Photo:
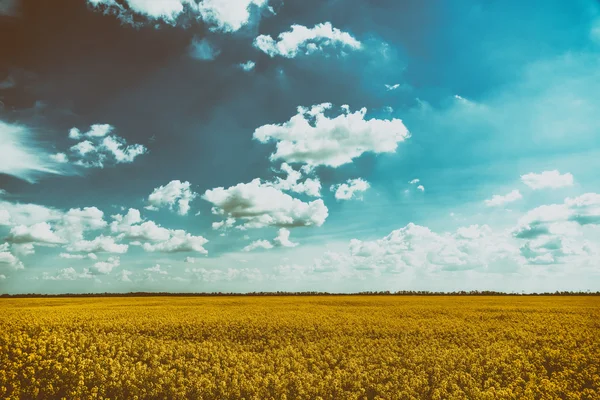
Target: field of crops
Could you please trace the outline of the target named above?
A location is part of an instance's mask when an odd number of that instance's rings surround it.
[[[0,399],[77,399],[100,398],[123,399],[547,399],[600,399],[600,297],[495,297],[325,296],[321,297],[196,297],[0,299]]]

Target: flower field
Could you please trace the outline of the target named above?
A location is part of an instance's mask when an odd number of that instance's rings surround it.
[[[388,296],[274,296],[270,297],[161,297],[0,299],[0,398],[14,399],[422,399],[600,399],[600,298],[589,296],[500,297]]]

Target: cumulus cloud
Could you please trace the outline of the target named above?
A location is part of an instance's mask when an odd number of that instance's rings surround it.
[[[366,107],[351,114],[347,106],[341,108],[343,113],[333,118],[325,117],[325,111],[331,109],[332,103],[324,103],[310,108],[298,107],[298,113],[288,121],[281,124],[270,124],[259,127],[255,131],[253,137],[261,143],[276,142],[276,151],[269,157],[272,161],[283,160],[289,163],[303,163],[313,167],[321,165],[335,167],[352,162],[356,158],[367,152],[377,153],[392,153],[396,151],[397,144],[405,140],[410,136],[408,131],[400,119],[383,120],[377,119],[365,120]]]
[[[360,178],[350,179],[345,183],[331,186],[330,190],[335,192],[335,198],[338,200],[349,200],[353,198],[359,198],[355,194],[359,192],[363,192],[369,189],[370,185],[367,181]]]
[[[155,266],[144,269],[144,270],[148,272],[155,273],[163,275],[167,275],[169,273],[166,271],[161,269],[161,265],[157,264]]]
[[[592,263],[596,263],[598,259],[597,237],[590,239],[585,239],[583,228],[592,228],[600,226],[600,195],[593,193],[587,193],[574,198],[566,198],[562,204],[543,205],[530,210],[519,219],[516,226],[512,229],[512,233],[515,238],[524,240],[521,250],[523,256],[527,258],[530,263],[539,265],[556,264],[568,261],[577,265],[577,258],[591,259],[591,257],[596,257]]]
[[[137,156],[147,153],[147,149],[142,145],[138,144],[128,145],[124,139],[117,136],[109,136],[103,139],[101,148],[105,149],[107,152],[112,154],[117,163],[132,163]]]
[[[264,249],[272,249],[274,246],[267,240],[257,240],[248,245],[243,248],[243,251],[247,252],[252,251],[259,248]]]
[[[284,228],[279,228],[277,236],[274,240],[274,241],[277,246],[286,247],[295,247],[299,244],[294,242],[290,241],[290,232],[288,229]]]
[[[182,230],[170,230],[170,237],[166,240],[152,243],[148,242],[143,244],[143,250],[150,252],[162,252],[166,253],[187,252],[197,252],[203,254],[208,254],[207,250],[203,246],[209,241],[201,236],[195,236]]]
[[[255,67],[255,62],[250,60],[249,61],[242,63],[239,64],[240,68],[245,71],[247,72],[252,71]]]
[[[70,159],[75,165],[87,168],[102,168],[108,163],[120,164],[121,163],[132,163],[137,157],[146,153],[148,149],[144,146],[139,144],[128,145],[125,139],[119,136],[112,134],[114,127],[109,124],[93,124],[87,132],[82,132],[77,128],[73,128],[69,131],[68,138],[75,140],[82,140],[69,148],[70,153],[70,157],[63,153],[58,153],[52,156],[60,163],[65,163]]]
[[[148,198],[148,202],[150,206],[156,209],[167,206],[172,210],[176,207],[178,215],[186,215],[189,211],[190,207],[189,203],[198,195],[190,189],[191,185],[189,182],[182,182],[178,180],[173,180],[166,185],[155,188]]]
[[[125,215],[112,215],[113,221],[110,226],[111,232],[118,234],[118,239],[126,239],[138,241],[147,241],[141,245],[144,250],[152,252],[156,251],[165,252],[180,252],[193,251],[205,254],[208,252],[202,246],[209,241],[201,236],[194,236],[182,230],[174,230],[165,228],[152,221],[143,221],[139,210],[131,208]]]
[[[536,238],[543,235],[562,234],[566,232],[573,231],[572,227],[576,225],[582,226],[593,225],[600,225],[600,194],[594,193],[587,193],[574,198],[566,198],[563,204],[542,205],[529,211],[520,218],[516,226],[513,230],[514,237],[529,239]]]
[[[258,281],[263,279],[262,273],[257,268],[241,268],[239,269],[229,268],[225,270],[217,269],[195,268],[188,268],[184,271],[194,279],[204,282],[233,281],[237,280],[250,281]]]
[[[0,201],[0,213],[2,213],[1,224],[4,225],[30,225],[41,222],[55,221],[61,218],[63,214],[62,212],[53,208],[43,206],[35,204],[25,203],[13,203],[6,201]]]
[[[420,179],[416,178],[412,180],[408,182],[408,183],[412,185],[416,184],[420,182]]]
[[[254,42],[254,46],[271,57],[280,56],[287,58],[293,58],[299,55],[303,54],[307,55],[319,52],[324,52],[334,50],[358,50],[362,47],[361,43],[350,34],[333,27],[330,22],[325,22],[314,26],[313,28],[308,28],[304,26],[295,24],[291,26],[291,30],[286,32],[280,33],[277,40],[267,35],[261,35],[256,38]]]
[[[386,90],[388,91],[392,91],[398,89],[400,86],[400,84],[385,84]]]
[[[95,207],[87,207],[80,209],[71,209],[65,212],[51,208],[33,204],[24,204],[5,202],[0,201],[0,225],[7,225],[11,227],[7,240],[19,246],[20,250],[25,251],[29,254],[33,253],[33,245],[44,245],[49,246],[65,244],[82,240],[86,232],[102,229],[108,225],[103,218],[103,212]]]
[[[12,227],[6,240],[12,243],[32,243],[50,245],[64,244],[65,240],[57,235],[52,229],[51,225],[46,222],[41,222],[30,226],[20,225]]]
[[[212,228],[216,230],[223,229],[225,230],[231,228],[235,225],[236,219],[234,218],[227,218],[227,219],[220,221],[212,223]]]
[[[114,0],[87,0],[89,4],[96,8],[114,12],[124,22],[129,22],[131,19],[131,14],[139,14],[151,20],[160,20],[170,24],[174,24],[178,16],[183,13],[185,6],[193,6],[195,3],[191,0],[126,0],[123,5]]]
[[[83,138],[97,138],[104,137],[113,132],[114,127],[109,124],[93,124],[87,132],[82,133],[78,128],[74,127],[70,129],[68,136],[71,139],[77,140]]]
[[[91,259],[96,260],[97,256],[93,253],[83,254],[60,253],[59,256],[60,258],[71,259]]]
[[[295,243],[290,240],[290,231],[285,228],[279,228],[277,235],[272,242],[265,240],[257,240],[246,246],[241,250],[248,252],[257,249],[264,249],[268,250],[277,247],[296,247],[299,243]]]
[[[91,240],[80,240],[67,245],[66,249],[71,252],[77,252],[94,253],[101,252],[122,254],[127,252],[129,246],[125,244],[116,243],[113,237],[101,235]]]
[[[541,173],[529,173],[521,176],[522,183],[535,190],[549,188],[555,189],[570,186],[572,186],[574,181],[573,175],[569,173],[562,174],[557,170],[550,171],[544,171]]]
[[[115,14],[122,22],[134,25],[140,24],[134,22],[134,15],[144,16],[150,22],[162,21],[167,24],[175,25],[182,14],[187,13],[196,18],[201,18],[214,31],[235,32],[251,22],[251,11],[255,8],[259,8],[267,5],[267,0],[203,0],[199,2],[192,0],[127,0],[120,2],[113,0],[87,0],[92,7],[105,13]]]
[[[287,194],[267,183],[263,183],[258,177],[249,183],[243,183],[227,188],[220,187],[206,191],[202,196],[203,199],[213,204],[213,213],[223,216],[227,219],[232,218],[243,221],[242,228],[259,228],[267,226],[292,227],[299,226],[321,226],[324,222],[328,215],[328,210],[323,201],[319,199],[309,202],[304,202]]]
[[[106,261],[100,261],[95,263],[91,269],[93,273],[101,274],[103,275],[110,274],[111,271],[119,266],[120,266],[120,258],[117,256],[113,257],[109,257]]]
[[[68,158],[66,154],[64,153],[57,153],[49,156],[50,159],[55,162],[61,164],[68,163]]]
[[[315,269],[324,272],[346,270],[346,273],[359,274],[368,273],[378,275],[385,273],[398,274],[413,271],[424,273],[437,273],[447,271],[477,270],[496,273],[501,272],[515,272],[525,263],[520,256],[518,247],[509,236],[494,233],[489,226],[474,225],[461,228],[453,233],[438,234],[425,227],[411,223],[404,227],[393,231],[382,239],[372,241],[350,240],[348,253],[329,253],[316,262]]]
[[[418,185],[417,188],[417,190],[424,192],[425,190],[424,186],[422,185]]]
[[[189,51],[190,57],[198,60],[205,61],[209,61],[213,60],[220,54],[220,50],[206,38],[201,39],[194,37],[190,46]]]
[[[85,207],[80,209],[76,208],[71,209],[64,213],[61,217],[55,224],[58,235],[66,239],[71,241],[83,239],[84,233],[89,231],[98,230],[106,227],[107,223],[104,219],[104,213],[96,207]]]
[[[133,272],[125,269],[119,271],[116,276],[117,280],[121,281],[122,282],[131,282],[131,278],[130,278],[133,274]]]
[[[11,218],[10,214],[7,210],[1,209],[0,210],[0,226],[12,225],[11,224]]]
[[[59,167],[60,163],[53,159],[46,151],[36,144],[30,129],[26,126],[15,124],[11,124],[0,121],[0,173],[10,175],[31,182],[35,182],[38,176],[44,174],[63,174]]]
[[[77,270],[71,267],[67,267],[69,268],[60,269],[56,274],[52,275],[48,274],[47,272],[43,273],[42,278],[44,280],[63,280],[72,281],[82,279],[92,279],[93,277],[89,269],[85,269],[81,272],[77,272]]]
[[[24,269],[23,263],[14,255],[10,252],[10,248],[9,243],[5,243],[0,246],[0,267],[7,267],[14,270]]]
[[[522,199],[522,196],[519,190],[514,190],[505,195],[493,195],[491,199],[484,200],[485,205],[489,207],[493,207],[502,206],[509,203]]]
[[[250,12],[252,8],[261,8],[267,5],[268,0],[203,0],[198,7],[203,20],[212,26],[210,30],[215,30],[227,32],[233,32],[237,31],[250,22],[251,13]]]
[[[302,178],[302,174],[300,171],[294,170],[291,166],[286,163],[282,163],[281,167],[281,171],[287,175],[285,179],[278,177],[271,183],[267,182],[266,184],[278,189],[285,191],[291,191],[296,193],[305,194],[314,197],[320,197],[321,184],[318,178],[307,178],[302,182],[298,182]]]

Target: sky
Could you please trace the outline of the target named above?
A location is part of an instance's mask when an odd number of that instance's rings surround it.
[[[0,293],[73,293],[142,291],[195,292],[428,290],[432,291],[493,290],[518,293],[564,290],[600,291],[600,5],[596,0],[551,1],[322,0],[70,0],[60,3],[36,0],[0,0]]]

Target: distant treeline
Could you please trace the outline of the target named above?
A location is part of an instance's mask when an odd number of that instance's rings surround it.
[[[500,292],[494,291],[465,291],[443,292],[421,291],[399,291],[395,292],[387,291],[368,291],[352,293],[335,293],[311,291],[299,292],[291,292],[278,291],[274,292],[252,292],[248,293],[220,292],[179,293],[161,292],[139,292],[117,293],[90,293],[78,294],[74,293],[54,294],[37,294],[33,293],[23,294],[1,294],[0,298],[44,298],[67,297],[152,297],[159,296],[182,297],[195,297],[236,296],[240,297],[249,296],[362,296],[599,296],[600,292],[582,291],[564,291],[533,293]]]

